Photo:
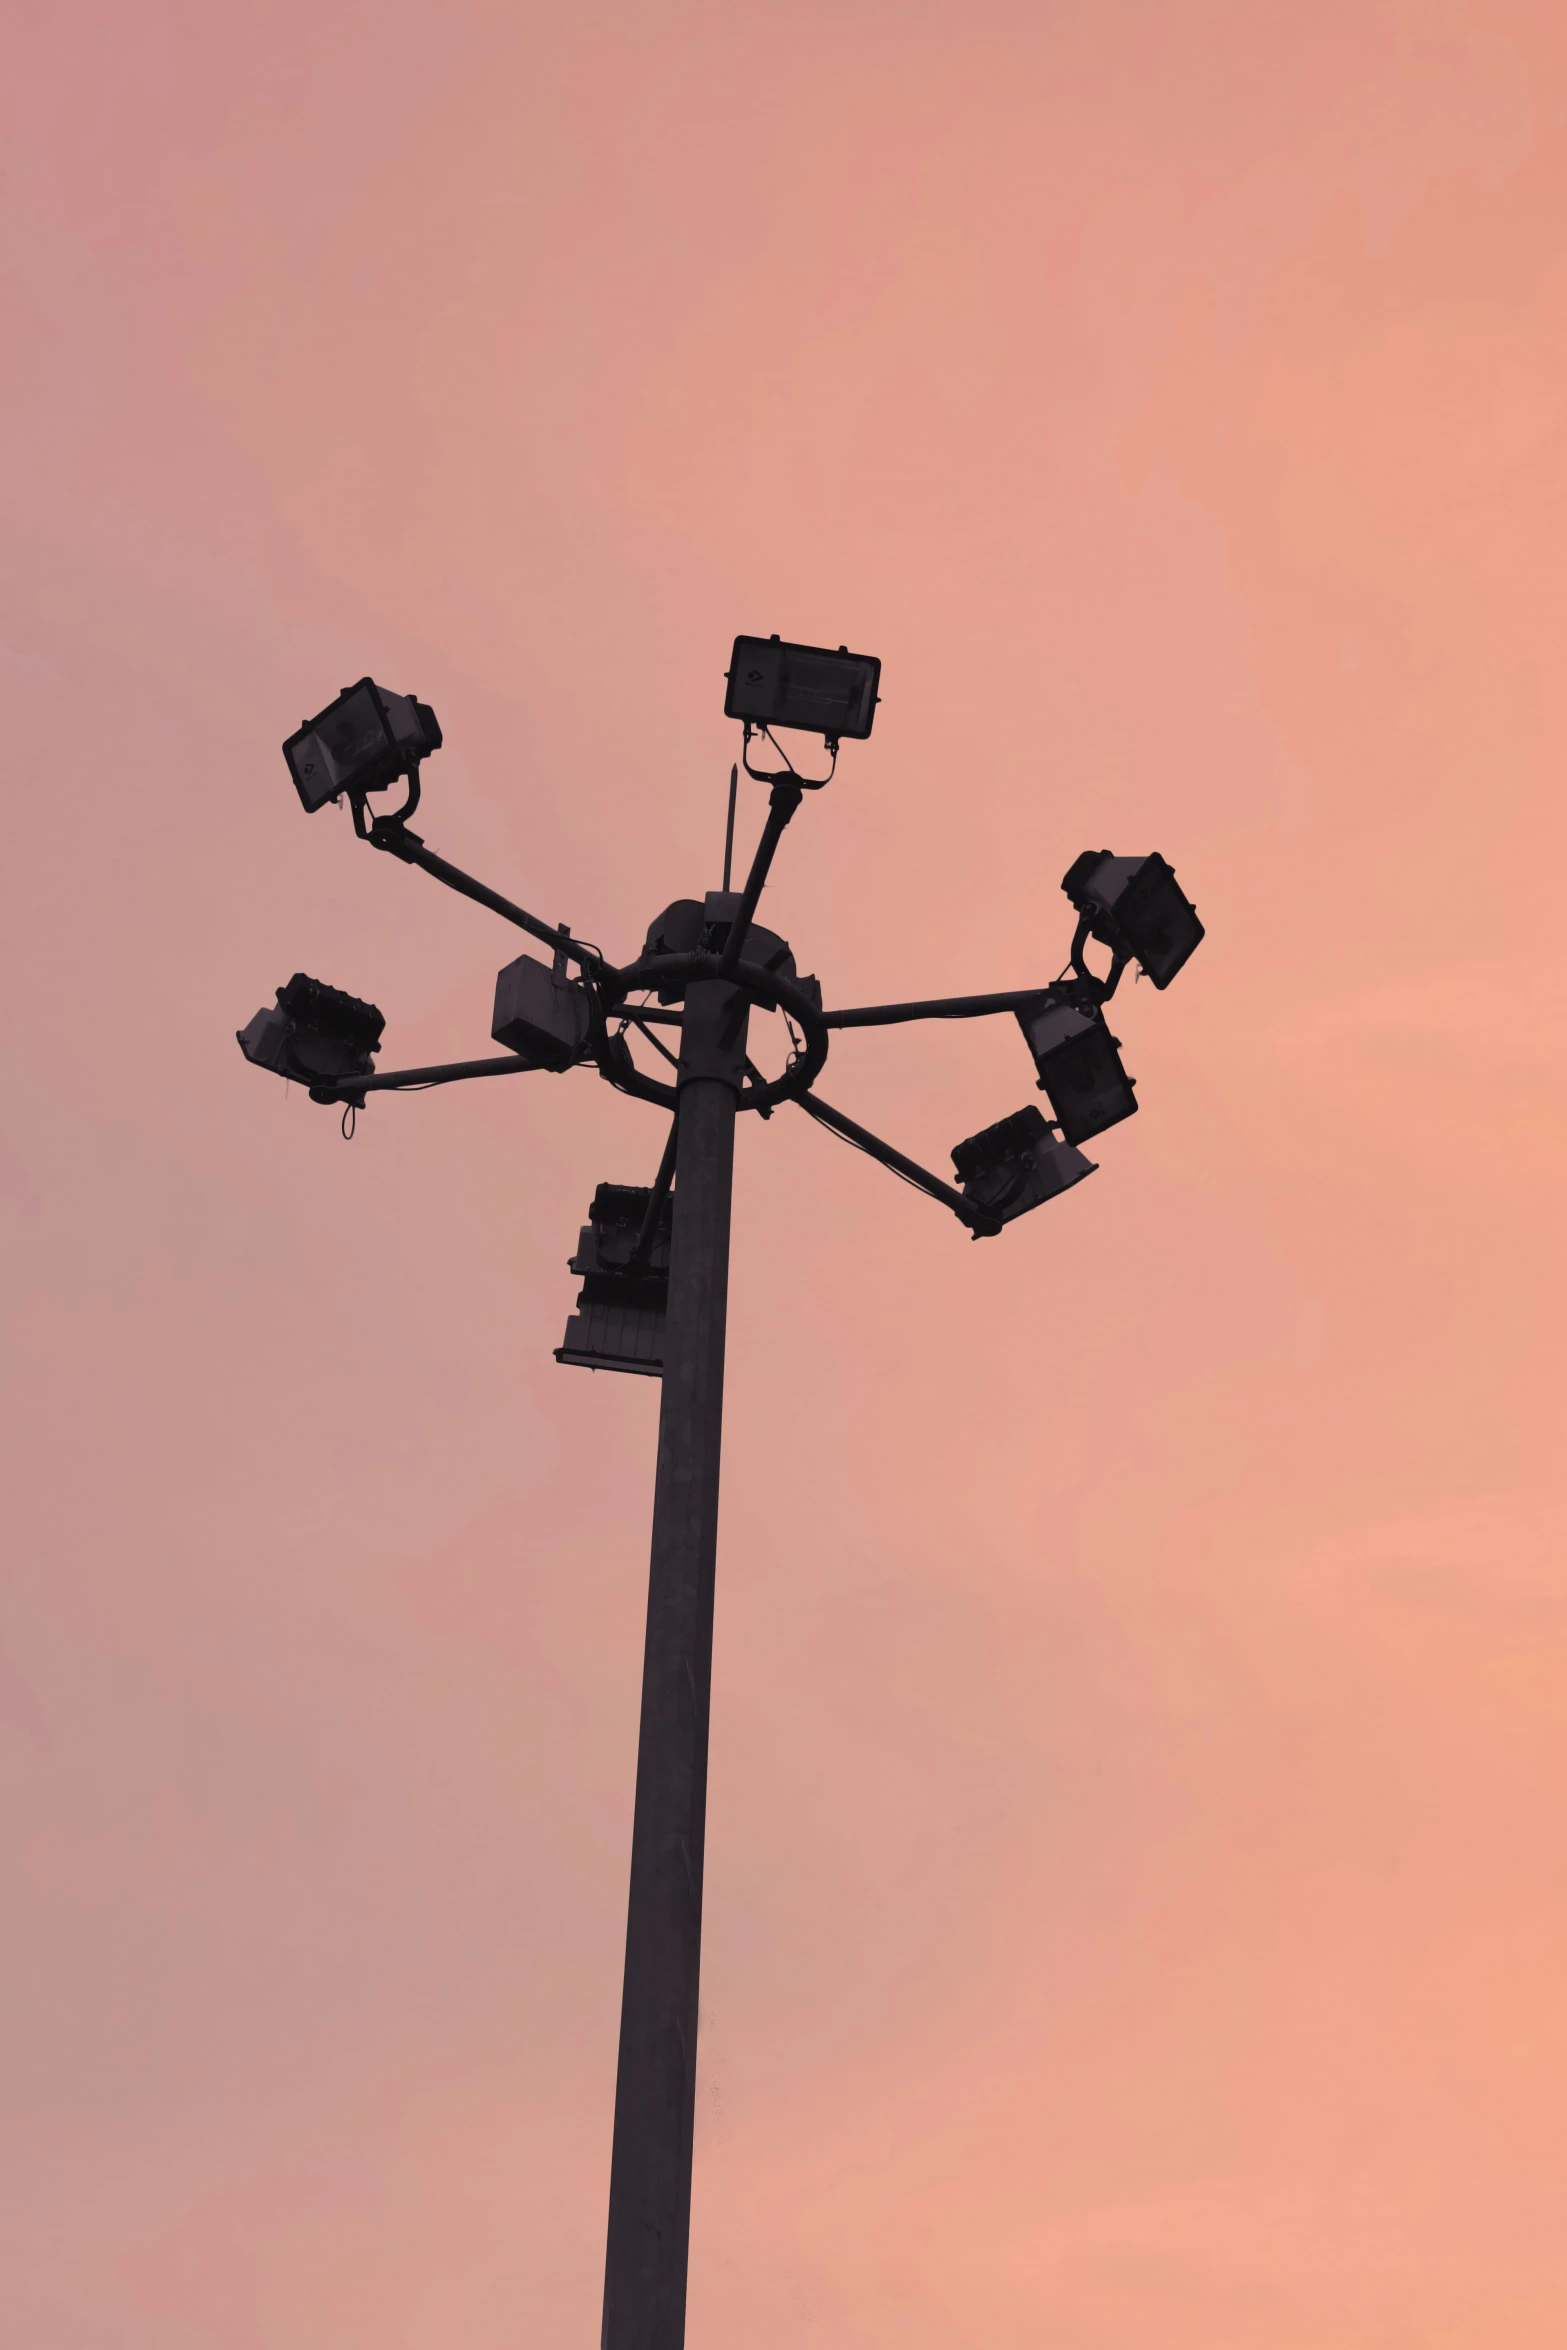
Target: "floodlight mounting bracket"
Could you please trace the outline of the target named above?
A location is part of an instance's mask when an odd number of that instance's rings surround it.
[[[1107,940],[1091,915],[1085,914],[1080,917],[1073,939],[1069,962],[1080,986],[1092,992],[1100,1005],[1110,1001],[1131,958],[1128,950]],[[1090,970],[1085,959],[1086,947],[1091,937],[1111,946],[1112,962],[1108,974],[1102,979]]]
[[[409,795],[400,809],[371,815],[366,792],[349,788],[348,793],[356,836],[379,846],[390,845],[376,836],[389,828],[401,828],[418,806],[421,794],[420,761],[415,756],[405,771]]]
[[[749,720],[743,721],[742,763],[748,776],[761,783],[775,785],[792,782],[801,790],[823,789],[833,779],[839,748],[838,737],[824,737],[824,743],[831,757],[828,776],[816,779],[805,778],[793,769],[786,753],[766,725]],[[784,769],[774,773],[759,771],[752,766],[749,759],[749,745],[754,735],[765,737],[784,761]]]

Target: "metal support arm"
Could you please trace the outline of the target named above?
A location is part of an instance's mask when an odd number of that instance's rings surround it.
[[[311,1100],[323,1103],[357,1103],[370,1091],[424,1088],[469,1079],[541,1069],[549,1065],[509,1054],[463,1062],[320,1081],[309,1086]]]
[[[1018,1011],[1038,1002],[1049,990],[1048,986],[983,995],[927,1000],[823,1012],[823,1024],[829,1028],[868,1027],[903,1023],[926,1019],[961,1019]]]
[[[661,1211],[673,1185],[678,1145],[678,1110],[671,1123],[665,1147],[627,1268],[628,1273],[643,1271],[651,1255]]]
[[[1003,1228],[1001,1219],[968,1199],[963,1194],[827,1104],[812,1092],[796,1095],[800,1107],[818,1121],[847,1140],[947,1207],[978,1237],[997,1235]]]
[[[739,913],[732,923],[719,966],[720,977],[730,978],[741,958],[749,928],[772,861],[786,827],[802,802],[802,789],[791,781],[775,781],[770,795],[769,812],[745,886]]]
[[[376,822],[369,836],[373,845],[423,870],[447,886],[521,928],[553,950],[578,963],[586,974],[597,979],[613,977],[612,967],[600,955],[500,895],[428,849],[421,837],[399,822],[382,820]]]

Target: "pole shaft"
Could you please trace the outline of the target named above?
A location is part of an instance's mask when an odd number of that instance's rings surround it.
[[[683,1028],[674,1209],[611,2174],[601,2350],[681,2350],[684,2338],[691,2185],[709,1714],[734,1130],[748,1006],[737,990],[712,981],[691,984]]]

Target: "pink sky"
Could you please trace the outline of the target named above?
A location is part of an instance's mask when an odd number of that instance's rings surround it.
[[[1057,878],[1085,845],[1170,855],[1210,935],[1169,995],[1129,987],[1116,1015],[1144,1113],[1101,1141],[1095,1180],[986,1246],[790,1111],[740,1136],[689,2342],[721,2350],[1558,2350],[1567,2336],[1567,1618],[1559,1535],[1562,642],[1567,631],[1567,18],[1502,0],[594,7],[84,4],[14,13],[7,91],[5,1197],[9,1566],[0,1586],[0,2339],[31,2350],[552,2350],[596,2341],[657,1389],[557,1368],[576,1230],[597,1181],[649,1179],[663,1121],[582,1075],[372,1104],[356,1136],[240,1062],[232,1032],[297,967],[380,1003],[390,1065],[486,1051],[492,978],[516,937],[293,802],[280,737],[365,669],[440,710],[423,827],[436,849],[624,955],[665,901],[716,884],[729,758],[720,673],[737,629],[879,652],[884,707],[786,840],[765,911],[838,1003],[1047,978],[1070,933]],[[845,1037],[821,1090],[925,1160],[1037,1096],[1013,1026]]]

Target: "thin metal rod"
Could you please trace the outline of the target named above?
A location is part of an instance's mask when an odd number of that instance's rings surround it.
[[[831,1029],[887,1025],[926,1019],[950,1019],[969,1018],[1016,1011],[1035,1003],[1049,991],[1048,986],[993,994],[949,998],[829,1011],[823,1014],[824,1024]]]
[[[683,1039],[672,1237],[612,2156],[601,2350],[680,2350],[684,2341],[695,2098],[705,1820],[730,1221],[735,1127],[748,1006],[737,990],[709,981],[690,985]]]
[[[824,1102],[818,1095],[810,1092],[794,1097],[807,1113],[949,1208],[971,1230],[990,1236],[1002,1230],[1001,1220],[969,1200],[960,1192]]]
[[[679,1120],[678,1113],[672,1120],[666,1144],[632,1253],[626,1268],[628,1273],[640,1271],[651,1252],[661,1210],[673,1183],[677,1153]]]
[[[751,921],[775,853],[787,825],[802,802],[802,788],[790,782],[775,782],[771,791],[768,816],[748,876],[739,912],[731,925],[719,967],[720,978],[729,975],[739,962]]]
[[[738,765],[732,763],[729,792],[723,871],[723,890],[727,894],[731,888],[732,856],[737,803]]]
[[[628,1024],[635,1027],[654,1048],[670,1065],[678,1068],[678,1056],[669,1050],[651,1030],[640,1013],[622,1005],[622,1011]]]
[[[320,1101],[355,1098],[370,1091],[432,1086],[477,1078],[541,1069],[549,1065],[510,1054],[471,1061],[322,1081],[309,1087],[313,1099]]]
[[[417,866],[442,883],[518,926],[598,979],[612,975],[612,967],[600,955],[500,895],[428,849],[420,837],[403,827],[393,826],[372,835],[374,844],[406,862]]]

